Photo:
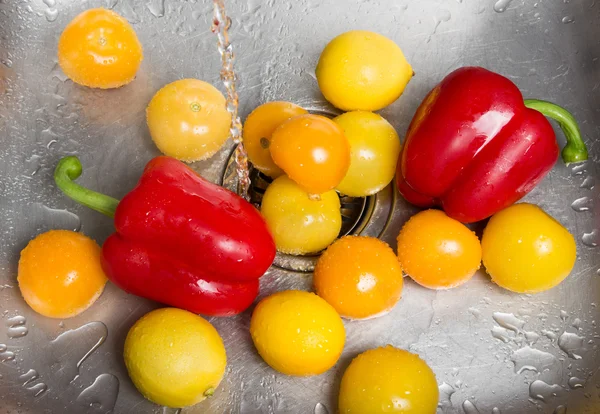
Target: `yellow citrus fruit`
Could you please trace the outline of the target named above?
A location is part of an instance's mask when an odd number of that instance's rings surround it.
[[[320,89],[326,99],[335,106],[345,111],[363,110],[368,111],[375,111],[383,108],[392,103],[400,96],[413,75],[413,70],[400,49],[393,41],[382,35],[368,31],[357,30],[344,33],[331,40],[322,52],[316,68],[316,75]]]
[[[209,83],[195,79],[183,79],[171,83],[163,87],[154,95],[147,108],[147,121],[151,137],[160,151],[164,154],[186,162],[193,162],[209,158],[218,151],[229,137],[231,122],[231,116],[226,107],[226,100],[222,93]]]
[[[111,10],[98,8],[84,11],[73,19],[65,28],[59,39],[58,48],[58,62],[64,73],[76,83],[93,88],[116,88],[127,84],[134,79],[143,57],[142,47],[133,29],[125,19]]]
[[[339,398],[339,414],[349,414],[353,413],[362,414],[393,413],[432,414],[436,413],[439,395],[438,387],[434,373],[424,361],[417,355],[388,345],[388,346],[369,350],[357,356],[345,371],[341,382]]]
[[[280,252],[298,255],[318,252],[324,249],[337,238],[341,229],[342,222],[339,197],[334,190],[320,194],[319,199],[314,199],[296,183],[286,176],[280,176],[269,185],[263,197],[261,205],[261,212],[274,238],[277,248]]]
[[[148,399],[157,404],[177,408],[193,405],[212,395],[222,380],[226,366],[226,352],[221,338],[215,328],[203,318],[190,312],[174,308],[164,308],[150,312],[138,320],[130,330],[126,338],[123,355],[128,373],[137,389]]]
[[[576,243],[572,235],[561,224],[539,207],[531,204],[521,203],[509,207],[493,215],[485,228],[482,239],[483,259],[484,266],[494,282],[505,289],[520,293],[532,293],[544,291],[556,286],[566,278],[572,270],[576,260]]]
[[[260,301],[253,312],[250,325],[250,332],[254,343],[263,360],[274,369],[286,375],[303,376],[318,375],[330,369],[339,359],[345,343],[345,329],[340,317],[332,306],[315,294],[303,291],[290,290],[276,293]]]
[[[371,112],[361,111],[344,113],[333,120],[342,127],[350,146],[351,157],[350,166],[345,176],[336,189],[343,194],[355,197],[363,197],[377,193],[392,181],[396,172],[396,166],[400,152],[401,146],[399,137],[392,125],[379,115]]]
[[[402,228],[398,237],[398,255],[403,271],[419,284],[432,289],[445,289],[455,287],[469,280],[480,267],[482,251],[480,242],[474,232],[458,221],[447,216],[443,211],[435,210],[427,210],[414,215]]]
[[[362,319],[376,317],[389,311],[397,302],[400,298],[403,285],[402,271],[397,257],[389,246],[384,242],[374,237],[346,236],[335,242],[329,247],[318,260],[314,273],[313,281],[317,294],[331,304],[341,316],[354,319]]]
[[[101,266],[101,249],[96,242],[80,233],[64,230],[53,230],[39,235],[29,242],[20,255],[17,278],[22,296],[30,307],[37,312],[45,316],[55,318],[68,318],[79,314],[91,306],[102,293],[107,280]]]
[[[253,110],[247,118],[244,124],[243,131],[243,137],[244,145],[247,151],[249,159],[256,168],[263,173],[273,178],[278,177],[284,173],[273,161],[270,151],[271,137],[276,128],[286,121],[296,116],[302,115],[308,112],[299,106],[292,103],[276,101],[266,103]]]

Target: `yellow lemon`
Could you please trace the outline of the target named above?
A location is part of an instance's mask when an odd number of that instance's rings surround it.
[[[536,205],[521,203],[509,207],[497,213],[491,218],[484,231],[482,241],[483,263],[494,282],[505,289],[520,293],[534,293],[549,289],[557,285],[566,278],[573,268],[576,258],[576,244],[572,234],[557,221]]]
[[[424,361],[417,355],[388,345],[388,346],[369,350],[359,355],[354,359],[346,370],[342,378],[339,397],[339,413],[344,414],[348,413],[371,414],[394,412],[399,413],[432,414],[436,412],[439,395],[438,387],[434,373]]]
[[[303,291],[290,290],[276,293],[262,300],[256,307],[251,318],[250,331],[254,343],[261,357],[274,369],[286,375],[307,376],[320,374],[331,368],[339,359],[345,343],[345,329],[340,317],[332,306],[315,294]]]
[[[393,41],[382,35],[368,31],[355,30],[344,33],[331,40],[322,52],[316,70],[316,75],[319,86],[325,98],[336,107],[346,111],[360,110],[371,111],[379,110],[392,103],[400,96],[413,75],[413,71],[399,47]]]
[[[146,398],[158,404],[176,408],[193,405],[212,395],[222,379],[226,365],[226,352],[221,338],[215,328],[203,318],[187,311],[173,308],[164,308],[150,312],[137,321],[130,330],[125,341],[124,354],[125,363],[129,374],[135,386]]]

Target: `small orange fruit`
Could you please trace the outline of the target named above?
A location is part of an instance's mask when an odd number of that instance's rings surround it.
[[[348,170],[350,163],[350,147],[342,128],[330,119],[318,115],[308,114],[298,116],[285,122],[273,132],[270,148],[272,159],[288,176],[302,187],[308,194],[320,194],[333,189],[341,182]]]
[[[315,268],[313,281],[317,294],[330,303],[343,318],[362,319],[376,317],[389,311],[400,299],[403,285],[402,271],[398,259],[391,248],[384,242],[376,238],[357,236],[346,236],[331,244],[319,259]]]
[[[425,210],[411,217],[401,230],[398,237],[398,255],[403,271],[422,286],[433,289],[445,289],[455,287],[469,280],[480,267],[482,252],[481,244],[474,232],[458,221],[447,216],[443,211],[435,210]]]
[[[73,19],[65,28],[59,39],[58,48],[58,62],[64,73],[74,82],[88,87],[105,89],[112,88],[117,88],[127,84],[134,79],[143,57],[142,47],[134,30],[124,18],[110,10],[98,8],[84,11]]]
[[[275,101],[266,103],[253,110],[247,118],[244,124],[243,131],[243,142],[248,154],[248,158],[257,169],[263,173],[273,178],[278,177],[284,173],[273,161],[269,149],[273,132],[284,122],[296,116],[305,114],[308,112],[299,106],[288,102]]]
[[[96,242],[82,234],[76,232],[64,230],[53,230],[39,235],[30,242],[21,253],[19,263],[17,280],[24,299],[33,310],[45,316],[55,318],[66,318],[74,316],[84,311],[91,306],[102,293],[107,279],[101,267],[101,249]]]

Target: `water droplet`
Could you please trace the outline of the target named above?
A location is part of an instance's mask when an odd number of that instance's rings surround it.
[[[562,405],[560,405],[556,407],[553,413],[554,414],[567,414],[567,410],[566,406]]]
[[[57,19],[58,15],[58,9],[54,8],[47,8],[44,13],[45,17],[48,22],[53,22]]]
[[[520,332],[523,327],[525,323],[524,321],[516,317],[513,313],[509,313],[495,312],[493,315],[493,319],[501,326],[506,329],[516,332]]]
[[[178,408],[165,407],[167,406],[163,407],[162,414],[181,414],[181,410],[182,409]]]
[[[571,205],[572,208],[577,212],[582,212],[589,211],[593,206],[593,199],[589,197],[585,196],[587,197],[582,197],[575,200]]]
[[[530,385],[529,390],[529,394],[531,398],[539,400],[544,402],[557,395],[562,389],[559,385],[556,384],[550,385],[541,380],[534,380]]]
[[[473,307],[469,307],[468,310],[474,317],[479,318],[481,317],[481,311]]]
[[[64,229],[76,231],[79,231],[81,227],[81,221],[79,216],[65,209],[53,209],[41,203],[33,203],[31,212],[33,217],[40,218],[46,228],[55,229]]]
[[[572,324],[572,326],[578,329],[581,329],[582,323],[581,319],[577,318],[576,317]]]
[[[438,407],[445,411],[453,407],[451,400],[452,395],[457,391],[453,387],[445,382],[443,382],[439,387],[439,400]]]
[[[496,326],[494,326],[491,331],[493,337],[502,341],[507,344],[511,339],[511,338],[510,334],[508,330],[504,328]]]
[[[14,360],[15,356],[15,355],[12,351],[8,351],[8,349],[7,345],[3,344],[0,343],[0,363],[3,362]]]
[[[100,410],[103,412],[109,412],[113,410],[116,403],[119,390],[119,381],[117,377],[111,374],[105,373],[98,376],[93,383],[82,391],[77,398],[77,402],[82,405],[88,407],[93,406]]]
[[[329,414],[329,412],[327,408],[321,403],[317,403],[315,406],[314,410],[314,414]]]
[[[43,3],[48,7],[55,7],[56,5],[56,0],[43,0]]]
[[[568,379],[568,384],[571,389],[575,389],[584,387],[586,381],[582,379],[576,377],[572,377]]]
[[[112,10],[117,4],[119,0],[106,0],[105,3],[107,8]]]
[[[514,369],[517,374],[519,374],[526,370],[528,370],[540,373],[550,369],[558,363],[557,357],[547,352],[536,349],[526,346],[514,352],[511,357],[514,364]]]
[[[595,229],[590,232],[584,232],[582,239],[583,244],[589,247],[596,247],[598,246],[599,238],[599,234],[600,234],[597,229]]]
[[[586,162],[582,162],[574,164],[574,165],[572,168],[572,172],[576,175],[582,175],[586,170],[587,172],[587,160]]]
[[[495,407],[492,410],[492,414],[501,414],[501,410],[499,408]]]
[[[7,331],[7,336],[12,339],[22,337],[28,334],[28,328],[24,325],[26,324],[26,320],[24,316],[17,315],[17,316],[7,319],[6,324],[8,328]]]
[[[594,188],[595,184],[595,180],[593,176],[590,176],[586,177],[580,186],[580,188],[582,188],[590,190]]]
[[[39,378],[37,371],[33,369],[29,369],[27,372],[19,376],[19,381],[21,381],[23,386],[25,386]]]
[[[149,10],[155,17],[159,18],[164,16],[165,12],[165,0],[150,0],[150,1],[146,3],[146,5]]]
[[[541,333],[548,338],[552,340],[556,340],[557,338],[557,334],[549,330],[542,330]]]
[[[580,359],[582,358],[580,354],[584,351],[583,347],[585,338],[581,337],[574,333],[564,332],[558,339],[558,345],[560,349],[572,358],[576,359]]]
[[[13,64],[12,60],[8,58],[3,58],[5,59],[0,59],[0,63],[1,63],[8,68],[11,68]]]
[[[566,321],[569,316],[569,315],[566,311],[562,310],[560,312],[560,317],[562,321]]]
[[[574,21],[574,17],[572,16],[564,16],[561,21],[565,24],[573,23]]]
[[[468,400],[465,400],[462,405],[465,414],[480,414],[480,412],[474,404]]]
[[[498,0],[494,5],[494,11],[500,13],[504,12],[508,7],[512,1],[513,0]]]

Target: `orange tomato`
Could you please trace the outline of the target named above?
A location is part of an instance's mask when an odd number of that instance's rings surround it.
[[[373,237],[351,236],[346,236],[331,244],[319,259],[315,268],[313,280],[317,294],[330,303],[343,318],[362,319],[379,316],[390,310],[400,298],[403,285],[402,271],[398,259],[392,250],[385,242]]]
[[[101,294],[107,281],[100,262],[101,250],[96,242],[80,233],[63,230],[54,230],[39,235],[30,242],[21,253],[18,269],[18,284],[24,299],[33,310],[47,317],[60,318],[66,318],[74,316],[82,312],[92,305]]]
[[[273,161],[270,151],[271,137],[276,128],[289,119],[307,113],[307,111],[299,106],[288,102],[275,101],[266,103],[253,110],[247,118],[243,127],[243,140],[249,159],[256,168],[263,173],[273,178],[278,177],[284,173]]]
[[[350,148],[342,128],[330,119],[318,115],[308,114],[295,117],[285,122],[273,132],[270,149],[273,160],[288,176],[302,187],[307,192],[311,194],[320,194],[333,189],[342,181],[350,165]]]
[[[119,87],[127,84],[133,80],[143,58],[142,47],[133,29],[125,19],[111,10],[99,8],[85,11],[74,18],[66,27],[61,35],[58,45],[58,62],[64,73],[76,83],[89,87],[106,89]]]
[[[433,289],[443,289],[456,287],[470,279],[480,266],[482,255],[481,244],[475,233],[458,221],[447,216],[444,212],[437,210],[425,210],[411,217],[401,230],[398,237],[398,256],[403,270],[414,280],[422,286]]]

